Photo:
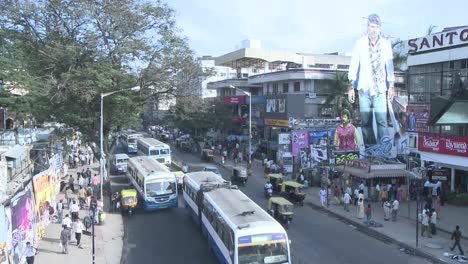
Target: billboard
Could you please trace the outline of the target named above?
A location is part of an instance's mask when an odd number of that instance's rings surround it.
[[[286,111],[286,100],[285,98],[282,98],[278,99],[266,99],[266,112],[269,113],[285,113]]]
[[[292,148],[292,155],[294,156],[298,155],[300,150],[303,149],[308,148],[309,146],[308,135],[308,131],[306,130],[295,130],[291,132]]]
[[[421,132],[425,133],[429,132],[429,127],[427,124],[429,116],[430,107],[429,104],[409,104],[407,107],[406,117],[407,123],[407,130],[411,132]]]
[[[418,151],[430,152],[434,153],[450,155],[465,157],[468,157],[468,137],[454,136],[446,136],[431,134],[426,134],[424,135],[419,135],[418,140]]]

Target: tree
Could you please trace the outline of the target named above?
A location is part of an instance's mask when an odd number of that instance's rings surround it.
[[[401,39],[396,39],[396,40],[392,42],[393,59],[394,69],[397,71],[405,71],[406,69],[407,58],[407,54],[405,50],[404,43]]]
[[[353,113],[353,105],[349,102],[347,94],[350,86],[350,82],[346,72],[339,72],[337,71],[335,75],[335,79],[329,80],[325,82],[328,86],[329,90],[328,96],[326,98],[325,105],[329,105],[332,104],[332,113],[333,111],[332,117],[339,117],[343,110],[346,109]]]
[[[134,0],[109,1],[67,0],[56,1],[52,0],[33,1],[29,0],[5,0],[0,3],[1,12],[0,19],[0,48],[7,51],[0,54],[3,60],[7,60],[9,70],[1,72],[5,79],[13,80],[19,85],[30,91],[33,107],[41,106],[40,110],[44,117],[73,126],[78,126],[82,132],[92,140],[97,140],[99,134],[100,94],[140,85],[140,93],[124,92],[105,98],[104,117],[104,135],[108,135],[112,129],[128,126],[129,123],[139,119],[139,113],[144,111],[147,106],[146,101],[151,98],[159,98],[163,100],[191,94],[193,86],[186,85],[180,75],[190,75],[200,71],[200,66],[187,44],[187,40],[180,36],[174,17],[174,11],[159,0],[149,2]],[[21,75],[12,75],[13,70],[19,71]]]

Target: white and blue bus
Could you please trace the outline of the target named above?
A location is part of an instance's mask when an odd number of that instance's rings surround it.
[[[141,138],[137,140],[138,155],[151,157],[155,159],[159,162],[164,164],[171,165],[171,151],[169,145],[168,145],[153,138]]]
[[[220,263],[244,264],[249,263],[263,263],[267,264],[280,263],[291,263],[290,248],[287,234],[284,227],[248,197],[234,186],[216,184],[217,180],[212,180],[211,176],[206,185],[196,180],[192,181],[190,173],[186,175],[184,191],[184,197],[192,214],[197,216],[203,233],[208,239],[209,245],[213,250]],[[198,192],[196,186],[200,186]]]
[[[176,179],[173,173],[168,170],[165,166],[154,159],[150,157],[142,156],[137,156],[129,159],[127,171],[127,175],[130,181],[138,192],[140,200],[147,211],[174,207],[178,207],[178,196]]]
[[[122,133],[120,137],[120,141],[124,149],[127,153],[137,153],[137,141],[139,138],[143,138],[143,134],[132,131],[127,131],[123,133]]]

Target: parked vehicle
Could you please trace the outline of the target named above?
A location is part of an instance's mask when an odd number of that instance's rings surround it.
[[[286,229],[288,229],[289,225],[292,220],[294,214],[292,210],[293,208],[293,204],[287,200],[281,197],[271,197],[268,202],[268,209],[267,211],[278,221],[283,223]]]

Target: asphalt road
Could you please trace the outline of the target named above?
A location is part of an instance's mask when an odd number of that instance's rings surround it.
[[[398,248],[393,245],[389,245],[358,231],[331,216],[306,206],[296,206],[294,219],[288,231],[289,238],[292,242],[291,246],[293,263],[325,263],[329,264],[360,263],[412,263],[428,263],[426,260],[400,252]],[[214,255],[208,250],[206,240],[186,213],[183,204],[183,197],[180,196],[179,208],[149,213],[139,211],[124,220],[125,229],[124,248],[122,263],[217,263]],[[266,208],[267,200],[263,195],[263,186],[265,181],[261,173],[254,170],[254,176],[250,178],[246,186],[239,188],[262,207]],[[202,163],[199,157],[173,149],[173,160],[185,160],[189,165],[190,172],[201,170],[206,163]],[[225,179],[229,179],[230,172],[223,168],[219,168]]]

